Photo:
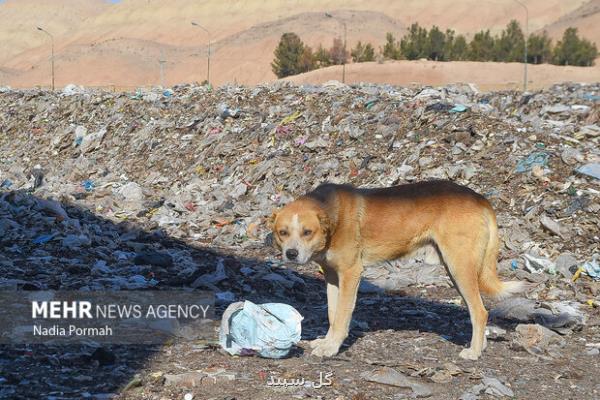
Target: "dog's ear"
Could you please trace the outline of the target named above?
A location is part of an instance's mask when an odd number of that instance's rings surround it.
[[[276,218],[279,211],[280,210],[274,210],[272,214],[267,220],[267,225],[270,230],[273,230],[274,228]]]
[[[320,225],[322,229],[325,234],[329,234],[331,229],[331,222],[328,215],[325,211],[326,210],[322,210],[317,214],[319,221]]]

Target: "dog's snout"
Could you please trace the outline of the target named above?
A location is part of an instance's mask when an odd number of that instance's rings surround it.
[[[286,257],[291,260],[295,260],[297,257],[299,253],[298,254],[298,250],[294,249],[288,249],[285,254],[286,254]]]

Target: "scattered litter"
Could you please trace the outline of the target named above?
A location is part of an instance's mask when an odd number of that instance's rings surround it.
[[[281,358],[288,355],[292,347],[300,341],[301,333],[301,322],[303,318],[294,308],[286,304],[272,303],[257,305],[249,301],[232,303],[224,312],[219,335],[219,340],[223,349],[232,355],[246,355],[257,354],[262,357],[269,358]]]
[[[460,104],[458,104],[449,110],[450,113],[460,113],[464,112],[468,110],[468,107],[464,105]]]
[[[581,310],[579,303],[571,301],[564,301],[539,303],[533,300],[515,297],[503,300],[490,312],[490,316],[494,319],[502,319],[511,321],[526,322],[534,322],[562,334],[566,334],[570,333],[574,330],[579,330],[586,324],[587,318],[586,314]]]
[[[541,257],[537,257],[530,254],[523,254],[522,257],[525,261],[525,265],[528,271],[532,273],[539,273],[546,272],[552,274],[556,274],[556,265],[551,260]]]
[[[543,355],[549,350],[550,346],[554,346],[561,347],[565,345],[565,340],[560,335],[545,327],[538,324],[519,324],[515,329],[516,335],[513,341],[513,347],[522,349],[533,355]]]
[[[482,382],[479,384],[475,385],[461,395],[459,399],[462,400],[475,400],[479,399],[479,395],[483,393],[491,395],[497,397],[514,397],[514,391],[494,377],[483,377]]]
[[[594,163],[592,164],[587,164],[578,168],[577,169],[576,171],[580,173],[594,178],[600,180],[600,163]]]
[[[594,254],[591,261],[589,261],[585,262],[582,266],[584,272],[593,279],[596,280],[600,280],[600,254]]]
[[[375,370],[362,372],[360,377],[368,381],[388,385],[412,389],[414,396],[418,398],[430,397],[433,393],[432,387],[414,378],[409,377],[389,367],[383,367]]]
[[[598,101],[591,97],[600,92],[600,85],[567,83],[525,94],[515,91],[481,93],[464,84],[411,88],[372,84],[345,84],[333,81],[323,85],[295,86],[280,82],[249,87],[231,85],[215,88],[183,84],[172,88],[141,88],[135,92],[113,92],[71,86],[66,92],[40,89],[2,89],[0,125],[0,287],[13,290],[59,289],[94,290],[193,288],[215,292],[217,313],[239,299],[250,299],[257,304],[274,302],[318,307],[319,322],[312,320],[302,328],[306,338],[322,335],[326,325],[324,284],[313,266],[291,266],[281,262],[279,252],[263,244],[270,230],[265,221],[273,211],[322,182],[351,183],[360,187],[376,187],[437,178],[464,184],[489,198],[496,210],[501,240],[499,270],[503,279],[516,279],[537,283],[526,308],[522,324],[538,324],[565,335],[582,328],[583,314],[596,319],[598,290],[593,255],[600,222],[600,192],[597,179],[583,173],[600,161],[600,134]],[[376,292],[378,296],[358,296],[362,307],[384,307],[410,326],[438,331],[449,322],[446,314],[466,313],[463,306],[442,302],[432,305],[411,295],[430,286],[452,286],[442,264],[414,256],[367,268],[359,290]],[[27,386],[13,380],[1,384],[0,392],[31,399],[30,386],[48,393],[73,387],[66,374],[29,374]],[[0,351],[18,374],[30,370],[31,355]],[[353,325],[353,332],[363,331],[366,343],[382,323],[372,318]],[[67,368],[74,363],[68,354],[46,348],[44,355],[50,362]],[[515,332],[502,325],[509,333],[488,329],[488,337],[507,341]],[[409,293],[407,298],[388,304],[390,289]],[[123,374],[120,367],[111,372],[99,371],[102,381],[116,381],[111,374]],[[97,395],[92,383],[80,381],[77,388]],[[151,252],[166,255],[144,260],[139,255]],[[455,114],[448,112],[459,104],[469,109]],[[448,374],[441,370],[434,379],[448,381]],[[580,334],[564,337],[568,342],[582,338]],[[176,374],[190,371],[174,369],[164,372]],[[514,173],[518,164],[526,173]]]
[[[545,152],[536,152],[532,153],[524,159],[518,162],[516,169],[516,173],[522,173],[530,171],[535,167],[546,167],[549,159],[549,154]]]

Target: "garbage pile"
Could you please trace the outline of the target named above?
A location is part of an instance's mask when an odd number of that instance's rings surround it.
[[[41,90],[0,90],[0,266],[0,289],[131,289],[185,287],[214,290],[219,310],[236,301],[293,303],[303,317],[302,339],[312,339],[326,330],[324,287],[314,266],[300,267],[311,273],[299,274],[281,263],[276,252],[265,244],[268,232],[265,222],[274,209],[326,181],[366,187],[391,185],[428,179],[449,179],[468,186],[488,197],[497,212],[501,238],[499,269],[502,276],[529,281],[535,287],[524,300],[501,304],[493,318],[518,322],[509,346],[541,358],[556,357],[565,344],[563,337],[598,324],[600,237],[600,84],[562,84],[535,93],[506,92],[480,93],[474,85],[459,84],[436,88],[408,88],[369,84],[348,86],[334,81],[321,86],[298,86],[280,82],[253,87],[227,86],[212,90],[204,86],[183,85],[164,90],[112,93],[71,86],[60,92]],[[369,268],[359,290],[384,296],[381,301],[361,297],[361,308],[373,307],[372,316],[386,303],[413,324],[418,313],[424,331],[430,321],[440,325],[432,306],[419,308],[416,299],[394,300],[384,294],[399,288],[451,286],[443,267],[429,248],[414,257]],[[431,391],[398,373],[380,369],[360,378],[368,382],[388,382],[426,395]],[[482,392],[512,396],[511,389],[491,375],[464,393],[465,398],[477,398]],[[439,374],[430,368],[433,382],[446,382],[461,371]],[[25,372],[29,365],[27,352],[11,361]],[[166,375],[166,383],[189,377],[198,371]],[[352,321],[362,331],[383,321]],[[510,334],[491,324],[490,337]],[[446,322],[448,304],[441,304],[439,315]]]
[[[505,92],[480,93],[474,85],[451,85],[439,88],[406,88],[368,84],[349,86],[334,81],[321,86],[294,86],[281,82],[255,87],[226,86],[218,89],[186,85],[163,91],[113,93],[68,87],[62,93],[39,90],[6,90],[0,96],[0,185],[2,192],[0,229],[13,254],[3,254],[4,263],[13,263],[15,254],[35,258],[36,262],[54,264],[53,251],[79,265],[81,249],[96,245],[95,234],[108,250],[115,246],[98,225],[78,224],[59,204],[70,204],[115,224],[129,223],[144,231],[247,254],[260,247],[268,230],[263,222],[273,209],[325,181],[346,182],[361,186],[384,186],[426,179],[450,179],[469,186],[485,195],[496,207],[504,245],[502,249],[503,269],[541,275],[558,274],[570,279],[598,251],[600,134],[600,85],[564,84],[534,93]],[[155,282],[137,275],[135,265],[173,266],[190,272],[195,266],[184,254],[165,254],[158,263],[135,263],[136,252],[106,254],[86,261],[100,277],[122,263],[132,269],[124,287],[151,286]],[[19,226],[19,212],[39,212],[29,226]],[[34,196],[22,201],[15,191],[24,191]],[[598,271],[590,266],[582,275]]]

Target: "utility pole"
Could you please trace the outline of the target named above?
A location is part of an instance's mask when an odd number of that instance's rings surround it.
[[[37,29],[47,34],[51,39],[51,69],[52,83],[51,87],[53,92],[55,89],[55,78],[54,57],[54,37],[49,32],[42,28],[38,26]]]
[[[328,13],[324,13],[326,17],[334,19],[343,26],[344,30],[343,52],[344,57],[342,61],[342,83],[345,83],[346,61],[347,52],[346,54],[347,39],[347,27],[346,22],[338,19],[334,18],[332,14]]]
[[[193,21],[192,20],[191,24],[200,28],[206,32],[208,36],[208,43],[207,64],[207,80],[206,78],[209,88],[210,86],[210,66],[211,46],[211,35],[209,31],[205,28],[199,24]]]
[[[164,76],[165,78],[164,71],[164,65],[166,62],[164,55],[164,51],[165,50],[161,49],[161,53],[159,61],[160,71],[160,82],[161,88],[164,88],[165,87],[164,82]]]
[[[528,54],[528,30],[529,32],[528,23],[528,9],[524,3],[519,0],[513,0],[517,3],[523,7],[525,11],[526,20],[525,21],[525,32],[524,55],[524,78],[523,89],[525,93],[527,90],[527,70],[528,58],[527,60]]]

